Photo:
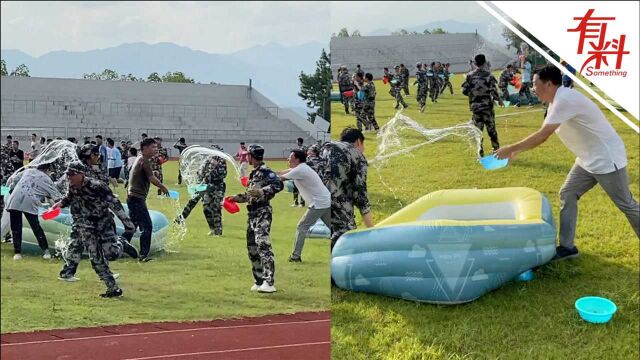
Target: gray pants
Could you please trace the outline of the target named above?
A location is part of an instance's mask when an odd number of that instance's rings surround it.
[[[303,249],[305,239],[309,229],[320,219],[330,228],[331,226],[331,208],[317,209],[309,208],[298,223],[297,226],[296,236],[294,246],[293,256],[299,258]]]
[[[560,246],[568,248],[573,248],[575,235],[578,209],[577,204],[579,198],[597,184],[601,186],[617,207],[624,213],[638,237],[640,238],[639,228],[640,218],[640,205],[634,200],[629,188],[626,167],[607,174],[592,174],[575,164],[569,173],[559,193],[561,202],[559,240]]]

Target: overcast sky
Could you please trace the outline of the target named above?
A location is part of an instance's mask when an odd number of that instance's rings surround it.
[[[495,25],[496,31],[501,31],[502,25],[474,1],[446,2],[359,2],[342,2],[332,1],[331,6],[331,33],[338,33],[341,28],[347,27],[350,32],[358,28],[363,35],[377,29],[383,29],[396,30],[402,28],[422,25],[435,21],[455,20],[461,22]]]
[[[33,56],[39,56],[52,50],[82,51],[116,46],[123,43],[140,42],[154,43],[169,42],[212,53],[229,53],[258,45],[274,42],[287,46],[292,46],[314,41],[328,43],[330,35],[329,2],[287,2],[279,3],[257,2],[62,2],[1,2],[1,45],[3,49],[19,49]]]

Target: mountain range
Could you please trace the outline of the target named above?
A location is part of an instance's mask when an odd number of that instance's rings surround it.
[[[297,96],[300,86],[298,77],[301,71],[308,73],[315,71],[316,63],[323,48],[328,52],[328,45],[317,42],[288,47],[273,43],[253,47],[229,54],[213,54],[170,43],[149,44],[141,42],[123,44],[114,47],[85,51],[53,51],[38,57],[34,57],[19,50],[11,49],[0,49],[0,56],[6,61],[8,72],[23,63],[29,67],[31,76],[38,77],[69,78],[81,78],[84,73],[102,72],[106,67],[122,74],[132,74],[137,77],[147,78],[150,73],[157,72],[162,75],[167,72],[181,71],[198,82],[206,84],[213,82],[221,84],[248,85],[251,78],[254,87],[280,106],[293,108],[299,112],[304,112],[305,103]]]

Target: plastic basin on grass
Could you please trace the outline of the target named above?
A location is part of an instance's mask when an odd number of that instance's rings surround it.
[[[532,270],[528,270],[518,275],[518,277],[516,279],[517,281],[522,282],[527,282],[533,280],[535,277],[534,273]]]
[[[483,167],[487,170],[494,170],[502,168],[508,165],[509,160],[508,159],[504,159],[500,160],[495,157],[495,155],[489,155],[480,159],[480,161]]]
[[[615,303],[608,299],[600,297],[589,296],[587,297],[582,297],[575,302],[575,306],[581,318],[586,321],[592,323],[607,323],[612,317],[617,310]]]
[[[249,180],[249,178],[245,176],[246,177],[241,177],[241,182],[242,186],[247,187]]]
[[[287,180],[283,182],[287,191],[288,192],[292,193],[294,190],[294,182],[291,180]]]
[[[207,185],[205,184],[198,184],[196,185],[189,185],[188,187],[188,191],[190,195],[194,195],[197,192],[207,191]]]

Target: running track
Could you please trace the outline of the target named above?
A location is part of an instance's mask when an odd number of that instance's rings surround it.
[[[180,360],[211,359],[301,359],[310,360],[330,358],[330,312],[308,312],[289,315],[273,315],[256,318],[246,318],[234,320],[221,320],[184,323],[155,323],[43,331],[27,333],[9,333],[1,335],[1,356],[3,360],[36,359],[70,360],[74,359],[89,360],[124,359],[133,360],[176,359]]]

